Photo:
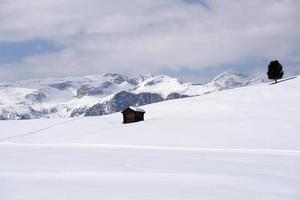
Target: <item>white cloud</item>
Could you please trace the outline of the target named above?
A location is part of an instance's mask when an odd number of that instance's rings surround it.
[[[1,0],[0,13],[0,41],[17,41],[35,38],[47,38],[65,46],[64,50],[47,55],[31,56],[12,66],[16,71],[10,74],[12,78],[18,77],[18,70],[27,76],[56,75],[85,74],[111,71],[133,73],[144,73],[156,71],[163,67],[174,69],[182,67],[193,69],[216,67],[225,64],[236,63],[248,58],[270,59],[277,58],[281,60],[290,59],[292,54],[300,48],[300,30],[299,23],[300,15],[298,11],[300,7],[300,0],[260,0],[244,1],[230,0],[224,1],[214,0],[208,1],[209,9],[203,7],[199,4],[188,4],[178,0],[137,0],[133,1],[125,0],[104,1],[96,0],[38,0],[19,1]],[[1,78],[10,77],[7,66],[2,66],[3,72]]]

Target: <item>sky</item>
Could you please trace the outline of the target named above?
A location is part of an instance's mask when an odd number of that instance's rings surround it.
[[[284,67],[286,76],[300,74],[300,0],[253,0],[249,1],[231,0],[117,0],[109,1],[97,0],[0,0],[0,81],[4,81],[48,77],[73,76],[112,72],[133,76],[140,74],[168,74],[183,80],[200,81],[205,81],[224,71],[235,72],[265,76],[268,63],[272,60],[278,59]]]

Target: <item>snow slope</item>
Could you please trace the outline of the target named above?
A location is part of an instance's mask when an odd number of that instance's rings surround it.
[[[57,200],[136,199],[174,200],[181,199],[238,200],[242,199],[257,200],[276,200],[280,199],[295,200],[300,199],[300,97],[300,77],[274,84],[263,84],[224,91],[203,96],[168,101],[144,106],[146,121],[127,125],[121,123],[122,117],[120,113],[105,116],[67,119],[50,119],[23,121],[0,121],[0,199],[11,200]]]

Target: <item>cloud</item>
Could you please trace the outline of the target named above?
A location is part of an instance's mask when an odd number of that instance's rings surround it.
[[[21,76],[49,76],[72,75],[107,72],[112,71],[129,74],[156,72],[163,69],[179,71],[183,69],[191,70],[212,69],[232,65],[253,59],[267,61],[274,58],[290,63],[291,58],[296,64],[299,60],[294,59],[293,55],[300,50],[300,29],[298,25],[300,2],[295,0],[238,1],[234,0],[222,1],[216,0],[195,2],[195,0],[190,1],[170,0],[148,0],[136,1],[120,0],[110,1],[88,0],[65,0],[15,1],[1,0],[0,15],[0,41],[15,42],[40,38],[52,41],[65,48],[58,51],[45,54],[31,55],[14,64],[0,66],[2,71],[0,79],[17,79]],[[10,69],[14,69],[13,74]]]

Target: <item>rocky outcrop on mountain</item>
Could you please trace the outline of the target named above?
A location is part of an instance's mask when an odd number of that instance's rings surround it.
[[[100,85],[96,87],[95,86],[85,85],[81,86],[77,91],[76,97],[79,98],[81,98],[85,96],[91,96],[102,95],[106,93],[110,94],[109,93],[109,91],[107,92],[106,90],[114,84],[108,81],[105,81]]]
[[[110,100],[103,103],[98,103],[87,109],[86,107],[84,108],[78,108],[73,111],[71,115],[72,117],[74,116],[78,116],[82,115],[87,116],[97,116],[109,114],[121,111],[125,109],[130,106],[140,106],[149,104],[159,102],[166,100],[169,100],[189,97],[188,95],[184,95],[177,93],[173,93],[169,94],[166,98],[163,98],[160,94],[154,93],[140,93],[136,94],[124,91],[123,91],[114,95]]]
[[[106,102],[96,104],[90,108],[86,110],[84,116],[96,116],[108,114],[121,111],[130,106],[140,106],[153,103],[159,102],[164,100],[159,94],[151,93],[144,93],[134,94],[129,92],[123,91],[118,93],[112,98],[112,99]]]
[[[182,98],[191,97],[187,95],[183,95],[178,93],[172,93],[170,94],[166,97],[166,100],[169,100]]]
[[[66,81],[64,82],[55,83],[48,85],[51,87],[55,88],[59,90],[64,90],[70,87],[72,87],[72,82],[70,81]]]
[[[113,83],[118,84],[120,84],[124,82],[129,80],[128,78],[119,74],[115,73],[108,73],[103,76],[105,77],[112,77],[112,79],[111,79]]]
[[[74,109],[70,115],[71,117],[75,117],[84,115],[86,112],[88,108],[89,107],[83,106],[85,107],[82,107]]]
[[[26,99],[32,101],[30,102],[35,102],[39,103],[43,102],[46,98],[46,95],[44,93],[40,92],[35,92],[33,93],[27,94],[25,97]]]
[[[28,110],[29,111],[23,112],[14,112],[5,109],[1,111],[0,116],[0,120],[24,120],[40,118],[42,117],[42,113],[38,111],[37,111],[30,106]]]

